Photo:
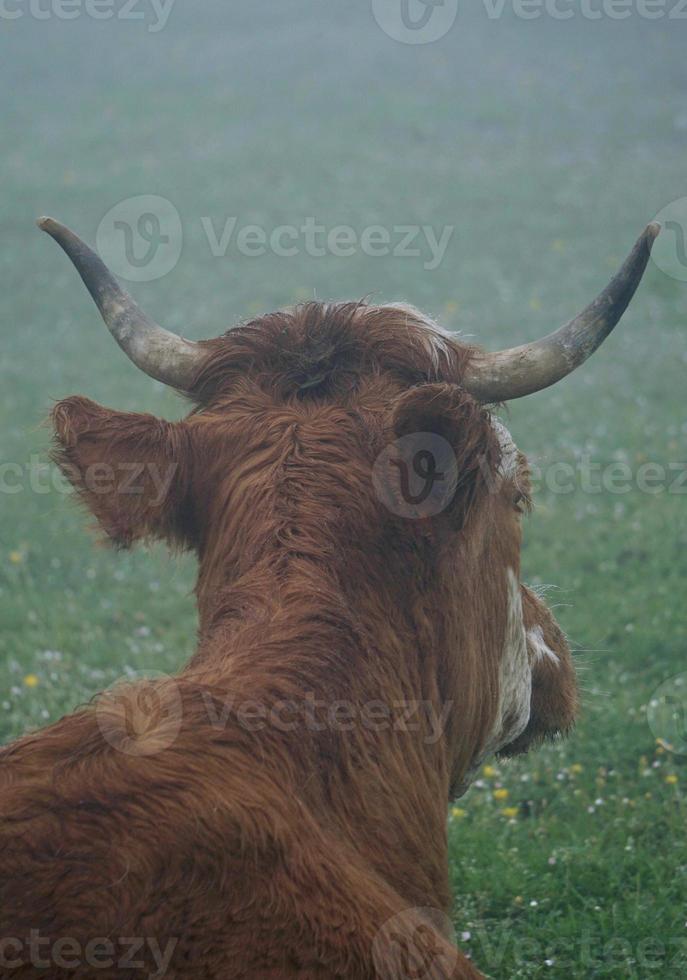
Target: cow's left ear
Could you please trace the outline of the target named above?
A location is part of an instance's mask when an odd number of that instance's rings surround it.
[[[398,493],[402,501],[414,507],[414,513],[407,515],[420,518],[446,514],[455,526],[462,528],[474,503],[493,483],[500,456],[500,448],[489,415],[467,391],[455,384],[422,384],[400,395],[394,406],[391,420],[399,458],[389,460],[397,469]]]
[[[173,544],[185,546],[191,544],[187,505],[190,459],[187,428],[184,422],[170,423],[146,414],[116,412],[85,398],[76,396],[57,403],[51,415],[56,439],[53,458],[112,542],[119,547],[128,547],[136,540],[148,537],[161,537]]]

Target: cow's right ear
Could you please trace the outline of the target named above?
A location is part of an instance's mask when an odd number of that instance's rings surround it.
[[[188,520],[188,494],[191,458],[187,428],[184,422],[170,423],[146,414],[116,412],[85,398],[76,396],[57,402],[51,417],[55,435],[53,458],[112,542],[119,547],[128,547],[136,540],[148,537],[160,537],[173,544],[189,546],[191,535]]]
[[[426,518],[442,514],[449,517],[453,526],[458,528],[464,525],[474,503],[493,483],[500,456],[500,448],[488,412],[466,391],[456,384],[422,384],[400,395],[393,408],[391,422],[395,439],[394,452],[387,453],[391,471],[396,470],[395,478],[390,476],[401,516],[405,505],[409,517]]]

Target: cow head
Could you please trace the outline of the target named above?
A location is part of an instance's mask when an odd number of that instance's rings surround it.
[[[637,288],[658,228],[650,225],[611,284],[580,316],[543,340],[491,355],[462,344],[410,307],[313,303],[238,326],[216,340],[193,343],[172,335],[147,318],[121,289],[97,256],[67,229],[48,218],[40,223],[71,257],[118,343],[141,370],[187,394],[194,404],[188,418],[176,423],[108,410],[83,398],[68,398],[54,408],[58,460],[109,537],[121,547],[152,534],[197,551],[200,563],[198,591],[202,637],[209,645],[226,620],[264,621],[276,587],[282,608],[310,604],[305,634],[329,629],[332,643],[354,643],[369,650],[370,687],[358,695],[373,697],[375,672],[387,657],[401,688],[414,690],[441,709],[448,786],[453,794],[461,792],[484,757],[491,753],[513,754],[571,727],[577,710],[577,691],[569,646],[542,599],[520,583],[521,520],[530,503],[527,463],[506,429],[486,407],[545,388],[581,365],[613,329]],[[295,627],[283,621],[284,638]]]

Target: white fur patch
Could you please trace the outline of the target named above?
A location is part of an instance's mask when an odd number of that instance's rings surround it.
[[[526,728],[530,715],[531,687],[531,674],[523,616],[520,586],[518,579],[513,570],[509,568],[507,572],[509,601],[505,640],[499,673],[499,701],[497,714],[493,730],[489,740],[488,751],[494,752],[516,739]]]
[[[530,719],[532,676],[523,616],[521,594],[519,581],[513,570],[509,568],[507,572],[508,600],[508,615],[502,655],[499,670],[499,694],[497,711],[492,729],[480,758],[474,761],[456,795],[463,795],[477,776],[480,767],[486,758],[517,739],[525,729]]]
[[[499,475],[504,479],[511,479],[516,477],[518,468],[518,450],[509,431],[503,423],[493,415],[491,419],[493,428],[498,438],[501,450],[501,460],[499,470]]]
[[[558,656],[545,642],[542,629],[539,625],[527,631],[527,640],[533,652],[535,663],[547,658],[557,666],[561,664]]]

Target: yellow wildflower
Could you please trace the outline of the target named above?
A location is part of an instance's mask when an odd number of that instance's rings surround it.
[[[462,818],[466,816],[466,812],[463,808],[457,807],[453,807],[451,810],[451,817],[457,819]]]
[[[676,785],[678,782],[678,776],[675,774],[668,774],[665,778],[665,782],[670,785]]]
[[[493,794],[495,800],[499,801],[503,801],[509,798],[509,792],[506,788],[501,788],[495,790]]]
[[[34,673],[28,673],[24,678],[24,685],[30,688],[35,688],[39,683],[39,679]]]
[[[497,770],[493,766],[489,765],[485,765],[483,769],[483,775],[487,778],[494,778],[497,774]]]
[[[23,555],[21,551],[18,550],[14,550],[9,553],[9,561],[13,564],[21,564],[23,560]]]
[[[570,766],[570,771],[574,774],[579,774],[583,772],[584,768],[581,764],[575,763]]]
[[[517,807],[506,807],[502,809],[502,813],[506,818],[513,819],[517,817],[519,811]]]

